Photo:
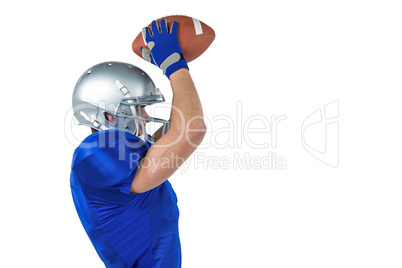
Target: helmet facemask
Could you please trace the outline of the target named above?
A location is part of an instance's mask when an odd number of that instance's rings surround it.
[[[169,121],[153,117],[145,117],[142,111],[142,107],[158,103],[164,102],[165,100],[162,94],[157,90],[158,95],[141,97],[126,97],[121,99],[115,113],[111,113],[115,117],[116,123],[114,128],[129,132],[147,141],[152,144],[156,141],[151,137],[152,133],[148,133],[146,125],[148,123],[162,124],[162,137],[169,129]],[[139,132],[142,130],[142,133]]]

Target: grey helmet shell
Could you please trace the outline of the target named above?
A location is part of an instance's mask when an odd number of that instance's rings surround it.
[[[162,123],[164,128],[164,133],[168,130],[169,122],[165,120],[154,118],[142,118],[140,106],[152,104],[165,101],[163,96],[155,85],[150,77],[142,70],[134,65],[122,62],[104,62],[93,66],[83,73],[78,80],[74,89],[72,101],[74,115],[80,124],[85,125],[97,130],[118,129],[123,131],[127,131],[138,136],[139,124],[142,124],[145,138],[149,137],[145,131],[144,121],[152,121]],[[116,123],[109,122],[106,118],[105,112],[114,116]]]

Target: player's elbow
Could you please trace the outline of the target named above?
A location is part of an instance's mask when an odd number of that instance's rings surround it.
[[[199,122],[193,122],[195,123],[189,125],[186,129],[186,134],[185,136],[188,143],[192,145],[198,147],[196,146],[200,145],[207,131],[207,128],[204,122],[203,122],[197,121]]]

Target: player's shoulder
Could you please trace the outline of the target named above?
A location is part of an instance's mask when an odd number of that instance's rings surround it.
[[[96,132],[90,135],[84,139],[78,148],[113,148],[117,145],[122,146],[126,146],[130,148],[137,148],[144,147],[149,148],[150,146],[148,143],[136,136],[128,132],[114,129],[110,130],[105,130]]]
[[[88,157],[95,157],[93,156],[102,157],[100,156],[105,155],[111,156],[116,154],[120,157],[122,153],[131,153],[135,152],[141,155],[149,149],[150,145],[146,142],[138,137],[128,132],[119,130],[102,130],[94,133],[85,138],[81,143],[76,149],[74,153],[74,163]]]

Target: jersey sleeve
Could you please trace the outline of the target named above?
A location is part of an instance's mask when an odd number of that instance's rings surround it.
[[[120,192],[129,194],[133,178],[141,160],[145,155],[149,147],[148,144],[137,137],[129,133],[121,131],[110,131],[101,131],[98,135],[91,135],[90,138],[85,140],[76,151],[73,163],[72,170],[79,179],[80,183],[83,187],[89,187],[101,190]]]

